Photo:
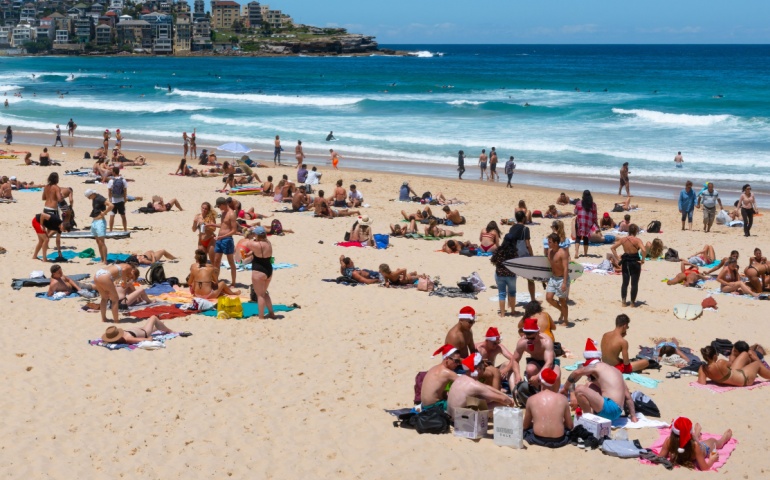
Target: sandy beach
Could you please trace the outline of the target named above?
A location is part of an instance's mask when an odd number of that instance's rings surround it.
[[[5,309],[0,372],[5,386],[0,450],[6,478],[93,478],[145,476],[149,478],[417,478],[470,475],[477,471],[499,478],[519,469],[536,479],[579,472],[603,472],[614,478],[693,478],[694,472],[639,464],[568,446],[556,451],[533,447],[522,450],[495,447],[491,438],[474,442],[449,435],[431,436],[392,427],[393,418],[383,410],[412,406],[414,376],[438,363],[432,356],[464,305],[472,305],[478,315],[473,337],[479,342],[490,325],[500,328],[506,346],[515,344],[517,317],[498,318],[497,290],[489,289],[473,300],[440,298],[415,290],[365,286],[350,287],[321,281],[339,276],[339,255],[351,256],[357,266],[376,270],[380,263],[441,277],[442,283],[452,287],[461,277],[477,271],[488,287],[495,284],[489,258],[440,254],[441,242],[391,238],[389,249],[335,247],[353,222],[353,218],[318,219],[304,213],[275,213],[275,218],[297,233],[271,238],[275,261],[296,264],[295,268],[276,271],[269,289],[274,303],[301,305],[278,320],[219,320],[197,314],[167,321],[172,330],[193,332],[193,337],[171,339],[161,351],[112,351],[87,344],[105,332],[98,313],[84,313],[80,298],[52,302],[33,297],[38,288],[11,289],[11,279],[28,277],[34,269],[48,271],[49,265],[31,258],[36,238],[29,221],[42,210],[41,193],[13,192],[17,203],[0,205],[2,218],[0,298]],[[570,327],[556,329],[555,336],[574,356],[561,362],[568,365],[581,360],[584,343],[612,329],[616,315],[626,313],[632,318],[628,338],[633,356],[654,337],[675,337],[696,351],[718,337],[770,345],[764,322],[770,303],[729,295],[716,295],[719,311],[707,311],[695,321],[678,320],[672,313],[674,303],[699,303],[719,284],[712,279],[703,290],[667,285],[661,281],[679,272],[677,263],[654,261],[643,264],[638,308],[620,308],[620,275],[584,274],[571,288]],[[475,242],[488,221],[511,217],[517,200],[525,199],[530,209],[546,210],[560,190],[496,183],[440,179],[345,169],[334,171],[322,160],[310,163],[324,173],[320,188],[330,191],[337,179],[356,184],[370,206],[363,211],[374,220],[373,233],[389,233],[388,224],[399,222],[401,210],[414,211],[418,205],[397,202],[399,185],[407,179],[418,194],[428,191],[467,201],[458,207],[469,223],[456,229]],[[696,378],[664,379],[671,366],[649,374],[661,383],[654,389],[628,384],[654,398],[665,422],[682,415],[701,423],[705,432],[720,433],[729,427],[740,444],[719,472],[730,478],[763,478],[770,462],[762,453],[770,440],[764,403],[770,396],[770,388],[716,393],[687,385]],[[179,164],[178,156],[150,154],[147,166],[125,168],[131,196],[178,198],[185,211],[128,215],[128,225],[152,228],[132,233],[130,240],[107,240],[110,253],[137,253],[163,247],[182,259],[165,265],[166,276],[187,277],[198,237],[190,228],[202,201],[215,202],[222,179],[169,176]],[[681,231],[675,202],[666,199],[634,197],[640,209],[631,213],[633,222],[643,227],[659,219],[664,233],[639,235],[646,242],[658,237],[684,257],[711,243],[719,259],[738,249],[742,271],[756,246],[768,254],[766,216],[756,217],[751,239],[739,229],[715,225],[711,234],[702,232],[701,211],[695,211],[694,231]],[[78,224],[87,226],[90,207],[82,177],[63,176],[65,170],[91,166],[80,148],[52,148],[52,158],[65,160],[61,167],[28,167],[18,160],[0,160],[0,174],[42,184],[51,170],[62,174],[60,185],[74,188]],[[266,196],[241,196],[243,205],[264,214],[283,207]],[[542,239],[550,231],[548,219],[530,226],[535,254],[542,255]],[[100,267],[82,258],[62,265],[66,274],[95,273]],[[649,446],[659,437],[657,429],[629,430],[629,437]],[[294,167],[257,169],[259,177],[287,175],[296,181]],[[94,240],[63,240],[63,245],[78,251],[96,246]],[[600,215],[622,197],[595,195]],[[577,260],[598,264],[610,248],[590,247],[590,257]],[[42,148],[14,144],[12,150],[32,152],[35,159]],[[126,140],[125,154],[129,159],[139,153]],[[239,272],[238,282],[250,284],[250,272]],[[476,178],[479,171],[469,166],[466,178]],[[272,158],[251,157],[272,166]],[[518,291],[526,293],[526,282],[519,280]],[[726,207],[738,198],[722,198]],[[543,306],[557,319],[555,308]],[[95,188],[106,196],[106,185]],[[134,201],[128,211],[143,205]]]

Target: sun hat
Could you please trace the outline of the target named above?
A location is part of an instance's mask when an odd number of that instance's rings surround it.
[[[102,340],[106,343],[111,343],[121,339],[124,333],[124,330],[118,327],[114,326],[109,326],[106,330],[102,336]]]
[[[260,226],[256,226],[250,231],[254,234],[259,235],[266,235],[266,231],[264,227]]]
[[[368,215],[358,216],[358,221],[359,225],[368,226],[372,224],[373,222]]]
[[[402,184],[402,186],[408,186],[409,182],[408,184],[408,181],[404,181]]]
[[[88,198],[92,195],[97,194],[97,193],[95,190],[91,189],[87,189],[84,193],[85,197]]]

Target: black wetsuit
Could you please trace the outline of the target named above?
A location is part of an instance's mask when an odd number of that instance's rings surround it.
[[[458,155],[458,165],[459,179],[462,179],[462,176],[465,171],[464,162],[465,158],[463,154],[459,154],[461,155]]]

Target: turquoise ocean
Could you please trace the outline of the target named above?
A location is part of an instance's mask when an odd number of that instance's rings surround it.
[[[281,135],[289,162],[293,163],[293,147],[300,138],[314,163],[325,163],[330,145],[340,152],[345,166],[454,177],[458,150],[466,151],[467,178],[477,178],[476,159],[482,148],[496,147],[503,161],[514,154],[519,170],[530,173],[544,185],[580,188],[581,183],[615,178],[622,163],[629,162],[633,182],[664,188],[680,187],[686,179],[715,181],[720,189],[734,191],[749,181],[758,192],[770,192],[770,46],[633,46],[387,45],[416,52],[410,56],[252,58],[80,57],[0,58],[0,90],[9,101],[9,107],[0,109],[0,124],[12,126],[19,142],[24,134],[47,133],[72,118],[78,125],[78,146],[98,145],[102,130],[121,128],[127,149],[141,140],[146,151],[181,152],[181,134],[196,128],[200,146],[214,146],[235,140],[257,150],[270,151],[274,135]],[[686,168],[673,169],[673,156],[682,150]],[[330,130],[339,140],[331,145],[324,140]],[[47,143],[41,135],[30,135],[29,142]]]

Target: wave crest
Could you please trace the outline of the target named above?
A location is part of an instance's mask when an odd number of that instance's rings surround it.
[[[735,119],[732,115],[723,114],[721,115],[703,115],[681,114],[675,114],[643,109],[633,109],[629,110],[617,108],[613,108],[611,112],[621,115],[633,116],[652,123],[664,125],[672,125],[690,127],[698,127],[709,126]]]
[[[317,106],[321,107],[354,105],[364,100],[363,98],[355,97],[331,97],[296,96],[278,95],[254,94],[241,94],[219,93],[173,89],[171,94],[186,97],[192,97],[210,99],[230,100],[240,102],[281,105],[302,106]]]

